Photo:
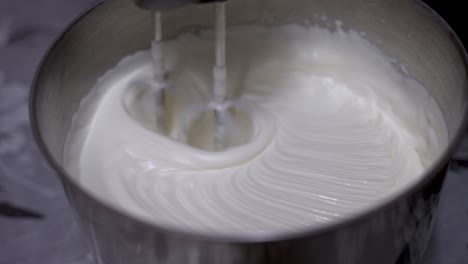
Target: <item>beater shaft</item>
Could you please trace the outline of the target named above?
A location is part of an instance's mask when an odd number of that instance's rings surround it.
[[[225,146],[225,139],[226,133],[225,128],[228,110],[225,106],[227,94],[227,87],[226,50],[226,13],[225,2],[217,2],[215,5],[215,59],[215,64],[213,70],[213,99],[215,123],[214,144],[216,150],[222,150]]]
[[[167,87],[166,72],[164,65],[163,45],[162,28],[162,15],[160,11],[156,11],[154,15],[155,29],[155,36],[152,42],[152,54],[154,73],[155,94],[156,114],[156,119],[157,127],[160,132],[165,132],[166,126],[166,91]]]

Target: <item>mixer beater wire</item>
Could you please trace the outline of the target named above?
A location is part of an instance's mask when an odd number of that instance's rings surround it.
[[[211,99],[208,105],[204,105],[192,106],[185,118],[188,118],[186,134],[180,137],[186,141],[197,115],[207,111],[212,111],[214,114],[213,148],[218,151],[227,148],[227,124],[231,121],[230,110],[234,103],[227,99],[227,78],[226,55],[226,6],[225,2],[217,2],[215,5],[215,60],[213,68],[213,83]],[[166,115],[167,87],[168,89],[167,75],[164,66],[162,14],[159,10],[154,13],[155,36],[152,42],[152,52],[154,72],[154,82],[156,94],[156,103],[157,109],[156,118],[158,130],[164,134],[167,124]]]

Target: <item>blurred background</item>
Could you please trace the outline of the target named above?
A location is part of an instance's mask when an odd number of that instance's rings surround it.
[[[58,34],[79,14],[97,2],[97,0],[0,0],[0,264],[91,264],[92,260],[78,226],[65,199],[63,191],[57,178],[41,156],[31,136],[28,121],[28,92],[36,67],[47,48]],[[468,143],[461,144],[458,152],[455,156],[444,189],[436,221],[435,231],[429,244],[423,264],[468,264],[468,168]],[[444,17],[468,46],[467,34],[465,30],[463,1],[449,0],[427,0],[425,1]]]

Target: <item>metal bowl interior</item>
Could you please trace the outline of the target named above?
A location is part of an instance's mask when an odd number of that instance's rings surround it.
[[[454,32],[437,14],[420,1],[404,0],[339,0],[331,1],[287,0],[232,0],[228,6],[228,20],[230,25],[257,23],[269,25],[292,23],[310,23],[334,29],[336,19],[342,21],[345,29],[352,29],[366,33],[368,39],[406,66],[410,75],[425,85],[441,108],[450,135],[450,145],[426,174],[421,181],[389,200],[347,220],[321,229],[300,230],[296,232],[268,237],[225,237],[214,234],[186,233],[179,230],[170,230],[118,212],[104,202],[98,200],[80,186],[62,167],[62,155],[65,139],[73,117],[81,101],[88,93],[98,78],[125,56],[139,50],[148,48],[153,32],[150,13],[134,7],[130,1],[116,0],[100,4],[75,21],[58,39],[48,52],[37,72],[31,93],[30,112],[33,130],[40,147],[65,184],[71,186],[104,211],[120,216],[146,228],[162,232],[186,235],[203,239],[248,243],[262,241],[274,241],[329,233],[370,217],[392,206],[398,201],[422,189],[442,171],[455,147],[459,142],[466,126],[467,117],[468,87],[467,58],[465,50]],[[198,5],[167,12],[164,17],[165,38],[171,38],[184,31],[212,27],[212,7],[205,5]]]

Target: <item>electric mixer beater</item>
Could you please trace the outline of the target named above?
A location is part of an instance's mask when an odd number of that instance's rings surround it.
[[[214,138],[213,140],[214,150],[221,150],[227,148],[226,137],[226,124],[230,119],[229,112],[234,103],[227,100],[227,87],[226,82],[227,78],[226,59],[226,9],[224,1],[208,0],[133,0],[137,5],[143,8],[154,12],[155,32],[155,36],[152,42],[152,53],[154,72],[154,78],[152,86],[156,94],[156,123],[159,131],[163,131],[166,125],[165,114],[165,106],[166,90],[168,89],[167,76],[164,66],[163,40],[162,33],[163,28],[162,21],[162,12],[165,10],[175,8],[194,3],[200,3],[215,2],[215,61],[213,69],[213,77],[212,100],[204,107],[198,107],[197,115],[207,111],[212,111],[214,114]],[[194,122],[196,114],[186,121],[186,135]]]

